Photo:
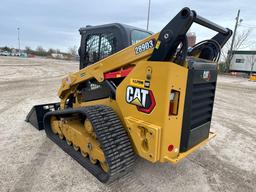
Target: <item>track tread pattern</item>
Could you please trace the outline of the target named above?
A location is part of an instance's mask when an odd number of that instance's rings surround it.
[[[131,169],[131,165],[133,165],[135,161],[135,155],[133,151],[132,146],[129,139],[127,134],[121,123],[121,122],[116,114],[110,107],[101,105],[92,106],[86,107],[84,109],[87,115],[87,118],[91,121],[98,140],[99,140],[102,149],[105,155],[106,160],[109,167],[109,172],[108,172],[110,180],[114,180],[127,173]]]

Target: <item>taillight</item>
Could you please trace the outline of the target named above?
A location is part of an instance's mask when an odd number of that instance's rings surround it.
[[[180,92],[175,90],[171,90],[169,104],[169,116],[173,115],[177,116],[175,115],[178,115],[178,111],[179,101]]]
[[[171,143],[168,147],[168,151],[171,152],[174,148],[174,147]]]

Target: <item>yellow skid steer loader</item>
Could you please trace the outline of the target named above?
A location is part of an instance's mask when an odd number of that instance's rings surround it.
[[[136,155],[153,163],[158,162],[177,162],[208,142],[215,135],[210,130],[217,76],[216,63],[220,56],[221,49],[228,40],[232,34],[231,30],[220,26],[196,14],[196,12],[187,8],[183,8],[159,33],[153,34],[147,31],[126,25],[116,24],[110,24],[98,26],[89,26],[80,29],[81,39],[81,45],[79,49],[80,61],[80,70],[63,79],[58,94],[61,102],[34,106],[28,115],[26,120],[39,129],[44,129],[48,137],[102,182],[113,181],[129,171],[133,166]],[[217,32],[215,36],[210,39],[202,41],[192,47],[188,47],[187,33],[194,22]]]

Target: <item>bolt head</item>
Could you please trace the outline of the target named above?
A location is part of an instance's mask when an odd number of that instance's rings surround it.
[[[164,36],[165,39],[168,39],[169,38],[169,34],[167,33],[165,33]]]
[[[92,150],[92,144],[90,143],[88,143],[87,146],[89,150]]]

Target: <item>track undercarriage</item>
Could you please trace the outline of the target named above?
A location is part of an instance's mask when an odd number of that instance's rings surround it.
[[[133,152],[132,146],[126,132],[116,114],[110,107],[99,105],[96,106],[84,107],[83,108],[59,110],[47,113],[44,119],[46,133],[49,138],[75,159],[102,182],[107,182],[116,179],[124,174],[132,168],[135,160],[135,155]]]

